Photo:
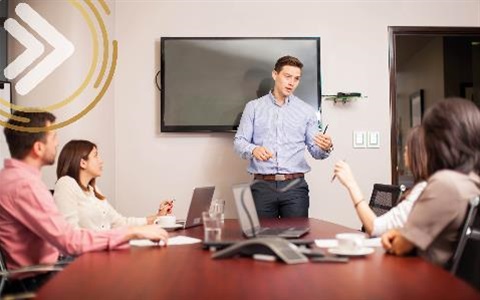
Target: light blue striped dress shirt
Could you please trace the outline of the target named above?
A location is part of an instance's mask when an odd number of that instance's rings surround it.
[[[313,137],[319,132],[317,119],[313,108],[303,101],[292,94],[287,98],[283,107],[277,104],[272,92],[255,100],[248,102],[244,110],[234,141],[234,149],[241,157],[250,161],[247,171],[253,174],[282,174],[305,173],[311,170],[305,159],[305,146],[315,159],[323,159],[328,157],[329,153],[323,150],[314,143]],[[273,153],[274,157],[266,161],[261,161],[254,158],[251,151],[257,146],[264,146]]]

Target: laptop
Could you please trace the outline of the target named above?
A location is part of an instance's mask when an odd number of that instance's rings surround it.
[[[202,219],[202,212],[209,211],[215,188],[214,186],[209,186],[207,187],[198,187],[194,189],[193,194],[188,213],[187,217],[185,221],[181,223],[184,229],[192,227],[201,225],[203,224]]]
[[[249,238],[254,237],[270,237],[275,236],[285,238],[298,238],[309,232],[309,227],[260,227],[260,223],[249,184],[233,185],[233,190],[236,208],[238,213],[240,225],[245,236]],[[242,202],[242,197],[243,199],[243,205]]]

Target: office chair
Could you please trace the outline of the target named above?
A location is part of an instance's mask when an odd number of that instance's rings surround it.
[[[401,195],[406,189],[404,185],[396,186],[397,185],[374,184],[374,186],[369,203],[369,206],[374,212],[378,217],[384,214],[397,204],[399,199]]]
[[[3,296],[3,292],[8,282],[14,283],[16,279],[21,278],[22,274],[28,275],[27,274],[33,275],[33,276],[47,273],[48,272],[60,271],[64,268],[59,265],[37,265],[29,266],[18,269],[12,270],[8,270],[3,250],[0,246],[0,297]],[[31,291],[24,290],[22,293],[28,293],[26,295],[35,295],[30,293]],[[23,295],[24,294],[20,294],[16,296]]]
[[[480,246],[480,215],[478,215],[478,207],[480,200],[480,195],[470,200],[469,206],[462,230],[460,234],[458,243],[450,263],[450,271],[452,274],[465,280],[480,290],[480,252],[479,254]]]
[[[403,185],[397,186],[395,185],[375,184],[369,201],[369,206],[377,217],[382,215],[389,211],[393,207],[398,203],[398,201],[402,194],[407,188]],[[365,232],[365,228],[366,227],[362,226],[360,231]]]

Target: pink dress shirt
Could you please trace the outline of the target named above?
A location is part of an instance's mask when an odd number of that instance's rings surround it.
[[[129,243],[124,240],[126,233],[126,227],[102,232],[97,232],[80,229],[75,229],[68,223],[57,209],[52,195],[41,179],[41,174],[39,170],[21,161],[8,158],[5,162],[5,168],[0,171],[0,245],[6,257],[8,269],[13,269],[36,264],[50,264],[56,262],[60,253],[67,255],[77,255],[85,252],[110,249],[127,248]]]

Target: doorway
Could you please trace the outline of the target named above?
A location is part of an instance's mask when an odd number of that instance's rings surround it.
[[[460,97],[470,99],[480,106],[480,28],[470,27],[389,27],[389,38],[390,96],[391,118],[391,145],[392,183],[411,186],[413,182],[412,175],[406,167],[403,157],[403,151],[407,134],[411,128],[420,124],[424,112],[437,101],[450,97]]]

